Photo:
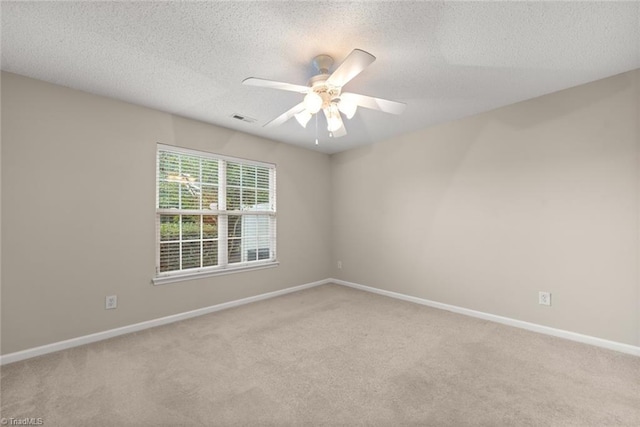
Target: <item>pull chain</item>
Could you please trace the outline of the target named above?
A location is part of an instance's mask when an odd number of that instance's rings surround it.
[[[315,145],[317,145],[319,144],[318,137],[318,115],[316,112],[315,117]]]

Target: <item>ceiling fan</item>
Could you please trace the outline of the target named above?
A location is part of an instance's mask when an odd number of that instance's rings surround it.
[[[264,125],[265,127],[278,126],[295,116],[299,124],[305,127],[314,114],[322,110],[327,120],[327,128],[331,137],[340,137],[347,134],[341,114],[350,120],[354,115],[358,106],[394,114],[400,114],[404,111],[406,104],[399,102],[347,92],[342,92],[342,88],[376,59],[373,55],[359,49],[354,49],[337,68],[331,75],[329,71],[334,59],[327,55],[316,56],[313,60],[313,64],[319,73],[310,79],[307,86],[293,84],[251,77],[244,80],[243,84],[253,86],[264,87],[289,91],[305,94],[303,101]]]

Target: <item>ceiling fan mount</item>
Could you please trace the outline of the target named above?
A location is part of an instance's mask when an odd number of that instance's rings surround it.
[[[333,137],[339,137],[347,134],[342,115],[349,119],[353,117],[358,107],[367,108],[394,114],[400,114],[407,105],[399,102],[341,91],[344,86],[375,60],[374,56],[360,49],[354,49],[332,74],[328,72],[334,62],[332,57],[325,54],[316,56],[313,60],[313,66],[321,73],[312,77],[305,86],[256,78],[246,78],[242,84],[297,92],[305,95],[303,101],[263,126],[267,127],[280,125],[293,117],[305,128],[313,115],[322,110],[326,118],[329,135]]]
[[[332,66],[334,62],[333,58],[331,56],[324,54],[316,56],[313,60],[313,64],[316,69],[322,74],[329,74],[329,70]]]

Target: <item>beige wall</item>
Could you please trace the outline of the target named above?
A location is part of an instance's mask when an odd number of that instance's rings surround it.
[[[634,345],[640,345],[639,217],[639,133],[640,71],[635,71],[414,133],[332,156],[333,277],[374,287]],[[552,292],[552,307],[537,305],[538,290]],[[335,268],[337,260],[343,261],[343,270]]]
[[[640,127],[640,71],[636,71],[332,156],[326,155],[8,73],[2,73],[2,189],[1,350],[3,354],[330,277],[640,346]],[[281,265],[277,268],[157,286],[150,284],[154,271],[155,142],[182,146],[278,164],[278,255]],[[553,307],[537,305],[538,290],[553,292]],[[104,297],[118,294],[118,310],[104,311]],[[337,260],[343,261],[343,270],[335,268]]]
[[[326,213],[316,208],[330,205],[330,159],[327,155],[174,116],[149,109],[7,73],[2,73],[2,352],[8,353],[228,301],[324,279],[330,276],[330,219]],[[155,266],[155,149],[158,142],[278,164],[278,255],[280,267],[157,286],[151,284]],[[104,310],[105,295],[118,294],[118,309]]]

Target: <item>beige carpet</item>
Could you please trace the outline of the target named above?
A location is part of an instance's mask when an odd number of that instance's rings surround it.
[[[313,425],[540,426],[640,426],[640,358],[568,341],[334,285],[324,286],[8,365],[1,369],[2,417],[42,417],[45,426],[211,426],[262,425],[285,426]]]

